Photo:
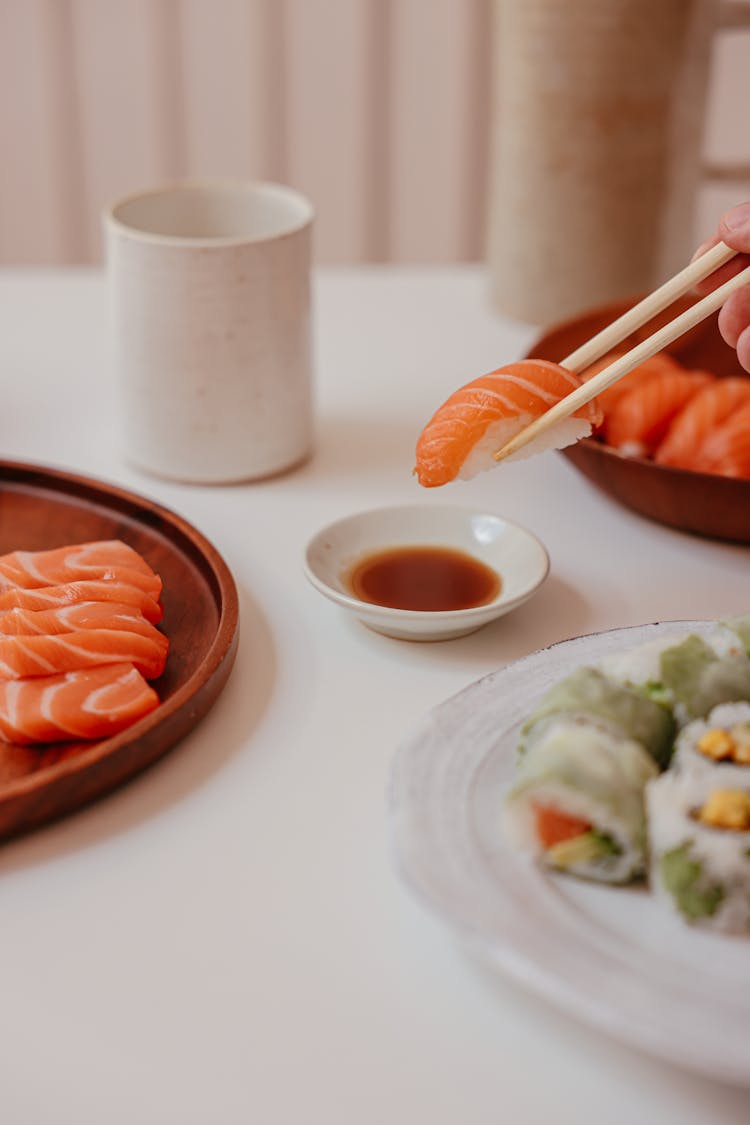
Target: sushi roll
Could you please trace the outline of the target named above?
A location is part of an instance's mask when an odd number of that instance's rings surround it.
[[[641,694],[667,707],[672,707],[673,701],[671,694],[665,687],[662,679],[661,658],[664,652],[681,643],[683,637],[675,636],[654,640],[619,653],[612,654],[604,658],[598,663],[597,668],[611,681],[636,690]]]
[[[457,478],[469,479],[481,471],[495,466],[493,454],[535,419],[581,385],[580,378],[559,365],[545,360],[523,360],[506,366],[479,378],[456,391],[436,412],[423,430],[417,442],[415,474],[423,487],[441,486]],[[591,433],[602,421],[602,412],[594,399],[507,459],[526,457],[547,448],[561,448]]]
[[[727,786],[708,778],[668,771],[647,785],[646,796],[650,845],[650,872],[652,889],[677,915],[688,923],[724,933],[743,934],[750,932],[750,784]]]
[[[678,736],[672,765],[676,771],[711,778],[713,782],[723,787],[737,785],[750,787],[750,702],[724,703],[714,708],[705,719],[696,719],[686,725]]]
[[[614,732],[640,743],[651,755],[660,767],[667,766],[672,752],[675,729],[674,720],[668,707],[627,684],[616,682],[605,675],[600,668],[583,666],[553,686],[543,697],[522,728],[519,743],[519,752],[522,756],[526,751],[529,739],[539,722],[555,715],[569,715],[594,719],[610,728]]]
[[[746,654],[750,656],[750,613],[746,613],[720,622],[719,626],[722,630],[727,631],[735,637],[739,642]]]
[[[646,867],[646,841],[644,795],[645,784],[658,775],[658,767],[642,745],[598,721],[580,716],[557,715],[538,725],[530,738],[504,806],[504,829],[510,845],[527,853],[548,868],[591,880],[610,883],[627,883],[643,875]]]
[[[679,643],[665,650],[660,657],[661,682],[668,697],[672,700],[675,717],[681,726],[695,718],[705,718],[714,707],[727,702],[750,701],[750,660],[735,634],[730,630],[717,627],[713,634],[704,638],[692,633]]]

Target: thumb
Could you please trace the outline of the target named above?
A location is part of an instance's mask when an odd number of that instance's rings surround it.
[[[719,235],[728,245],[739,252],[750,253],[750,202],[745,202],[727,211],[721,218],[719,228]]]

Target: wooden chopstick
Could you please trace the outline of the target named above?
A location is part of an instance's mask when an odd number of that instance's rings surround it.
[[[610,324],[560,362],[567,369],[577,374],[584,370],[637,329],[737,254],[738,253],[723,242],[719,242]]]
[[[750,284],[750,266],[734,277],[599,372],[584,384],[574,390],[529,424],[492,456],[497,461],[501,461],[524,446],[531,440],[559,421],[573,413],[629,372],[719,309],[731,294],[744,285]],[[706,254],[692,263],[693,267],[704,261]],[[714,270],[709,270],[689,284],[693,284]],[[641,324],[654,315],[653,311],[644,316]],[[569,357],[560,365],[568,367]],[[636,324],[618,338],[628,334]],[[727,261],[731,254],[720,260]],[[672,281],[679,279],[679,273]],[[651,297],[657,297],[658,290]],[[635,308],[642,308],[644,302]],[[606,351],[606,346],[598,355]]]

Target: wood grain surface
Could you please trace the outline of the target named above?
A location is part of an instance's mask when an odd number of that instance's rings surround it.
[[[157,710],[108,740],[29,747],[0,743],[0,839],[24,831],[69,812],[103,794],[155,761],[196,725],[212,706],[228,678],[237,649],[239,623],[237,590],[230,572],[216,549],[185,520],[154,502],[103,482],[29,464],[0,462],[0,554],[18,549],[39,550],[99,539],[120,538],[140,553],[162,578],[164,615],[160,627],[171,642],[165,673],[152,683],[162,701]]]
[[[739,543],[750,543],[750,481],[658,465],[650,460],[623,456],[597,439],[583,439],[564,450],[563,454],[600,489],[614,500],[651,519],[686,532]],[[684,335],[666,350],[684,365],[723,376],[748,374],[740,367],[735,351],[725,344],[718,331],[717,318],[713,316]],[[528,355],[556,361],[571,352],[641,298],[635,297],[629,301],[596,309],[577,318],[549,327],[530,350]],[[681,298],[621,344],[623,350],[633,346],[693,302],[688,298]]]

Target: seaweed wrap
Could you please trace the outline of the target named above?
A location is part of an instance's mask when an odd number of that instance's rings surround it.
[[[691,634],[662,653],[660,658],[661,682],[673,705],[675,717],[681,726],[691,719],[706,717],[713,708],[724,702],[750,701],[750,659],[733,633],[717,628],[713,635],[706,638]]]
[[[662,681],[661,658],[665,651],[679,645],[684,638],[679,636],[658,639],[611,655],[602,659],[597,666],[608,679],[625,686],[636,689],[642,694],[655,701],[671,707],[673,700]]]
[[[717,782],[714,774],[700,775],[668,771],[647,785],[646,796],[650,845],[650,870],[652,887],[677,915],[690,924],[725,933],[746,934],[750,931],[750,784],[726,786]]]
[[[603,722],[581,716],[558,714],[537,723],[528,737],[525,752],[518,764],[514,783],[506,798],[504,809],[504,829],[512,846],[533,856],[547,867],[584,878],[609,883],[625,883],[643,875],[646,867],[646,840],[644,790],[647,782],[658,775],[658,767],[643,745]]]
[[[693,634],[654,641],[622,653],[605,658],[598,666],[611,680],[640,691],[651,699],[671,708],[679,727],[697,717],[705,717],[713,707],[724,702],[750,699],[750,663],[743,634],[750,641],[750,616],[718,624],[704,637]]]
[[[668,764],[672,752],[675,729],[674,719],[668,707],[650,698],[641,691],[626,684],[617,683],[596,667],[581,667],[548,690],[521,730],[519,749],[522,756],[527,750],[529,740],[537,724],[553,715],[568,715],[593,719],[608,726],[612,731],[642,744],[661,768]]]
[[[673,768],[679,772],[711,777],[715,783],[722,786],[743,785],[750,787],[750,702],[723,703],[712,709],[707,718],[690,721],[680,732],[676,741]]]

